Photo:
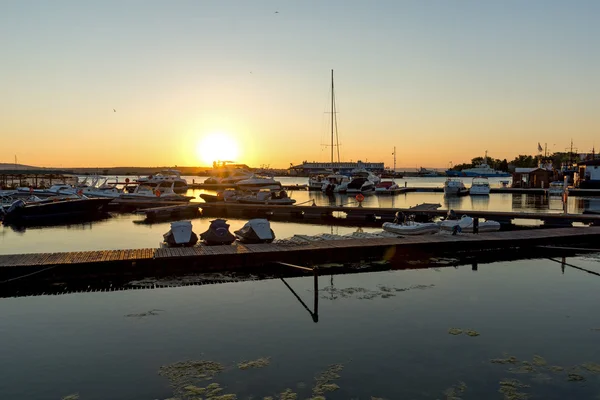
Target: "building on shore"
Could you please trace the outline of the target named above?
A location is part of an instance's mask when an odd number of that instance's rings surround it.
[[[383,173],[385,169],[384,162],[364,162],[360,161],[354,162],[311,162],[303,161],[302,164],[296,165],[291,165],[289,169],[290,175],[301,176],[308,176],[322,173],[326,173],[334,171],[343,174],[350,174],[353,170],[363,168],[373,173],[378,174]]]
[[[550,183],[551,182],[557,179],[556,173],[551,169],[539,167],[533,168],[516,168],[514,173],[512,174],[513,180],[513,187],[528,188],[548,188]]]
[[[600,189],[600,159],[594,159],[587,161],[581,162],[578,164],[579,170],[579,187],[583,189]]]

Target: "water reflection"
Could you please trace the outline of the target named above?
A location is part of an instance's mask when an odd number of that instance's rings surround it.
[[[490,200],[490,196],[470,196],[471,202],[471,209],[476,210],[488,210]]]
[[[227,367],[211,380],[240,399],[274,397],[290,388],[300,398],[311,398],[316,376],[333,364],[343,365],[327,398],[439,399],[448,397],[448,388],[465,390],[461,398],[497,398],[500,385],[515,378],[531,398],[558,399],[592,399],[600,390],[596,367],[600,360],[598,351],[597,278],[570,267],[566,263],[598,272],[598,256],[567,258],[563,276],[560,263],[544,259],[485,264],[481,262],[450,268],[336,275],[334,289],[319,288],[318,310],[319,324],[314,324],[314,277],[284,278],[297,297],[278,279],[185,287],[1,299],[0,313],[3,317],[0,341],[11,345],[2,347],[2,360],[7,366],[0,381],[0,391],[5,399],[59,399],[71,393],[80,393],[81,400],[136,400],[174,397],[168,380],[156,374],[162,368],[184,360],[213,361]],[[271,364],[259,369],[240,370],[238,362],[270,357]],[[448,334],[452,327],[476,330],[480,336]],[[569,374],[578,374],[585,382],[569,382]],[[399,386],[398,375],[411,377]],[[321,277],[322,285],[334,278]]]

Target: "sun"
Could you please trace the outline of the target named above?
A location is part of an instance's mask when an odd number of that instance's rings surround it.
[[[206,136],[199,141],[197,147],[197,155],[204,164],[211,165],[216,161],[236,161],[239,153],[238,150],[238,146],[236,141],[228,135],[223,133],[213,133]]]

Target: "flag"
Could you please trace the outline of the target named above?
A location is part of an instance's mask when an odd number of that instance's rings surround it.
[[[538,141],[538,152],[540,152],[544,149],[541,147],[541,145]]]

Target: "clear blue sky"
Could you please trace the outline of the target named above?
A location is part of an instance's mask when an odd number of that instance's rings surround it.
[[[599,134],[600,72],[600,2],[596,1],[229,1],[5,1],[0,2],[0,92],[0,162],[11,162],[16,153],[22,163],[73,166],[150,165],[190,165],[202,163],[202,137],[224,133],[238,144],[238,161],[284,167],[305,160],[329,159],[327,117],[330,70],[334,68],[342,158],[378,160],[391,164],[391,148],[397,145],[399,166],[442,166],[466,161],[488,150],[491,156],[510,159],[520,153],[535,153],[538,141],[555,151],[565,150],[571,137],[580,151],[590,150]],[[227,152],[216,148],[213,153],[226,156]]]

